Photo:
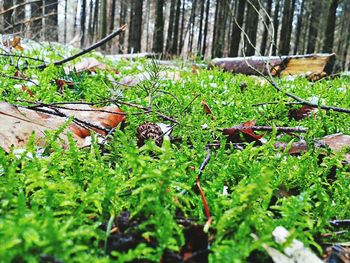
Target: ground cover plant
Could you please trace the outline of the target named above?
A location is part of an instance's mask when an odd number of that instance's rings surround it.
[[[295,237],[321,258],[329,244],[348,241],[350,236],[345,226],[333,222],[349,218],[349,165],[345,158],[348,148],[336,153],[327,146],[319,148],[319,138],[336,133],[350,134],[350,114],[330,110],[298,111],[300,104],[291,104],[292,100],[269,84],[254,77],[226,73],[216,69],[205,69],[186,67],[166,70],[177,72],[180,77],[176,79],[161,77],[160,72],[166,69],[153,60],[110,61],[96,54],[87,54],[108,66],[80,72],[63,70],[66,65],[34,68],[42,62],[23,59],[1,58],[0,100],[16,105],[28,106],[38,102],[47,103],[82,101],[97,104],[117,104],[126,114],[125,126],[119,125],[103,142],[92,132],[91,146],[78,148],[72,135],[68,135],[69,147],[63,147],[57,135],[61,130],[45,133],[46,143],[39,155],[33,135],[22,152],[13,148],[7,152],[0,148],[0,258],[4,262],[271,262],[263,243],[282,251],[288,245],[277,245],[271,234],[277,226],[284,226],[290,233],[289,244]],[[303,78],[275,80],[282,89],[314,103],[350,109],[349,77],[343,76],[332,79],[325,79],[312,83]],[[62,58],[57,54],[69,55],[63,48],[45,46],[40,51],[30,50],[25,55],[54,60]],[[145,72],[151,77],[132,87],[126,87],[118,84],[123,77]],[[242,122],[249,126],[267,126],[272,128],[259,131],[243,128]],[[156,123],[167,124],[166,130],[171,132],[169,137],[157,128]],[[285,132],[277,127],[291,127],[296,129]],[[298,132],[300,126],[308,130],[302,133]],[[12,77],[23,72],[22,79]],[[37,84],[28,86],[29,80],[33,80]],[[148,129],[141,139],[142,128]],[[64,81],[63,85],[58,85],[56,80]],[[71,63],[82,61],[81,56]],[[142,110],[141,106],[153,111]]]

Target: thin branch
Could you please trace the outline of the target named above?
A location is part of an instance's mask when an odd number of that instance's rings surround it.
[[[263,126],[240,126],[236,129],[243,130],[251,129],[257,131],[273,131],[274,129],[278,132],[282,132],[289,133],[293,132],[300,133],[305,133],[309,130],[308,129],[301,127],[281,127]],[[222,132],[225,129],[219,129],[217,130]],[[235,128],[234,126],[233,128]]]
[[[23,78],[15,76],[8,75],[3,73],[0,73],[0,77],[8,78],[17,80],[26,81],[32,83],[36,86],[40,87],[40,85],[36,83],[36,82],[32,80],[27,78]]]
[[[89,52],[101,46],[113,38],[122,33],[126,30],[126,25],[121,26],[121,27],[105,37],[96,43],[76,54],[64,59],[57,61],[53,62],[52,64],[56,66],[62,65]],[[36,66],[36,68],[43,69],[47,67],[49,65],[45,63],[38,66]]]
[[[14,54],[4,53],[0,53],[0,56],[12,57],[16,57],[21,58],[28,59],[36,61],[45,62],[44,60],[38,58],[34,58],[32,57],[26,56],[19,54]]]

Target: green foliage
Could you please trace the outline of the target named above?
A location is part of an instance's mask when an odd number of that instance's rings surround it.
[[[287,98],[267,84],[259,84],[255,78],[225,73],[218,70],[200,70],[194,75],[189,68],[181,70],[182,81],[163,80],[157,74],[137,87],[123,89],[122,95],[125,100],[153,108],[178,120],[180,124],[175,126],[172,134],[173,138],[181,138],[180,142],[172,143],[165,139],[162,147],[157,147],[152,141],[140,148],[136,147],[136,127],[145,121],[164,122],[155,114],[136,114],[138,109],[122,107],[128,113],[125,131],[117,130],[102,150],[94,139],[91,147],[78,149],[71,136],[69,149],[63,149],[56,137],[60,131],[47,133],[49,143],[42,156],[37,155],[37,149],[31,141],[23,153],[17,154],[14,150],[7,154],[0,148],[0,257],[3,262],[38,262],[45,254],[66,262],[124,262],[142,259],[158,262],[166,248],[177,252],[184,244],[183,226],[177,222],[178,213],[198,224],[206,223],[202,200],[196,191],[195,180],[200,165],[206,154],[204,147],[215,140],[222,140],[222,147],[212,151],[212,157],[201,178],[201,184],[206,196],[213,218],[213,223],[209,232],[214,236],[210,249],[210,262],[244,262],[253,252],[262,251],[262,243],[274,244],[271,233],[275,227],[281,225],[291,231],[292,237],[299,239],[319,253],[321,246],[328,240],[319,240],[320,235],[333,231],[328,222],[332,219],[342,219],[350,217],[349,207],[349,167],[342,160],[342,154],[321,156],[319,150],[312,148],[315,138],[339,132],[350,134],[349,115],[331,111],[327,112],[319,111],[316,116],[297,121],[288,119]],[[18,100],[36,100],[45,102],[72,101],[80,100],[95,102],[115,97],[121,88],[110,82],[110,75],[117,81],[123,76],[147,69],[154,73],[159,71],[157,64],[149,66],[145,60],[131,62],[106,63],[120,71],[120,75],[103,71],[93,74],[73,72],[66,76],[62,67],[49,66],[45,70],[29,69],[25,71],[26,77],[38,80],[38,86],[31,86],[34,98],[14,86],[22,81],[1,77],[0,100],[18,104]],[[267,143],[259,147],[249,144],[242,151],[224,148],[225,137],[217,132],[217,128],[231,127],[249,120],[257,120],[257,125],[284,126],[302,126],[310,129],[304,138],[311,147],[303,156],[291,156],[285,151],[275,149],[276,133],[266,133]],[[349,85],[345,79],[325,80],[312,84],[301,78],[293,81],[279,80],[279,85],[305,99],[317,98],[325,104],[350,108]],[[155,245],[151,246],[144,242],[126,252],[113,251],[111,256],[106,254],[106,241],[110,233],[113,221],[123,211],[130,211],[131,218],[142,220],[137,227],[145,240],[152,240]],[[75,82],[73,87],[60,92],[53,80],[61,78]],[[2,59],[1,65],[5,74],[14,75],[15,69],[7,59]],[[200,100],[206,100],[216,118],[205,114]],[[53,60],[59,58],[54,51],[47,49],[48,57]],[[278,101],[278,103],[261,106],[251,104]],[[252,238],[252,232],[259,236],[259,241]],[[243,82],[248,86],[242,91],[240,86]],[[223,194],[224,186],[228,188],[228,195]],[[289,142],[291,137],[285,136],[282,140]],[[205,123],[209,129],[200,129]],[[281,188],[288,194],[281,195]],[[345,234],[344,239],[349,238],[349,234]],[[106,231],[102,225],[108,225]]]

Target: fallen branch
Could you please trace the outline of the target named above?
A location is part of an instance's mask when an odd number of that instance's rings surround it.
[[[96,43],[87,48],[84,49],[76,54],[64,59],[57,61],[53,62],[52,64],[56,66],[59,66],[70,61],[83,55],[103,45],[110,40],[116,36],[122,33],[126,30],[126,25],[121,26],[121,27],[110,34]],[[43,69],[47,67],[49,65],[45,63],[42,64],[35,67],[41,69]]]

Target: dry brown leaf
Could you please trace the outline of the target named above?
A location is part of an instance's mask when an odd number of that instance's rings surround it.
[[[60,107],[69,107],[70,109],[55,108],[61,113],[67,116],[67,117],[61,117],[54,115],[12,105],[5,102],[0,102],[0,145],[4,150],[8,152],[12,145],[16,148],[23,148],[27,143],[32,133],[35,133],[35,144],[38,146],[44,146],[45,142],[45,131],[57,129],[66,123],[68,117],[72,116],[82,121],[87,122],[96,126],[108,129],[116,127],[121,122],[125,120],[125,115],[113,114],[122,112],[117,106],[111,106],[100,108],[96,108],[86,105],[60,105]],[[62,141],[65,148],[68,144],[67,132],[70,130],[79,147],[86,146],[87,144],[84,139],[86,137],[90,135],[90,131],[86,128],[73,123],[66,130],[61,133],[59,137]],[[93,130],[102,135],[106,135],[104,130],[96,128]],[[52,109],[45,107],[40,109],[52,111]],[[100,110],[109,111],[107,112],[101,112]]]
[[[340,151],[344,148],[346,147],[350,147],[350,135],[345,135],[340,133],[338,134],[334,134],[323,137],[319,142],[322,145],[327,145],[331,150],[336,151]]]
[[[7,40],[3,41],[3,45],[7,47],[11,47],[14,48],[19,51],[23,51],[25,49],[20,45],[21,41],[21,38],[18,36],[14,36],[12,40]]]

